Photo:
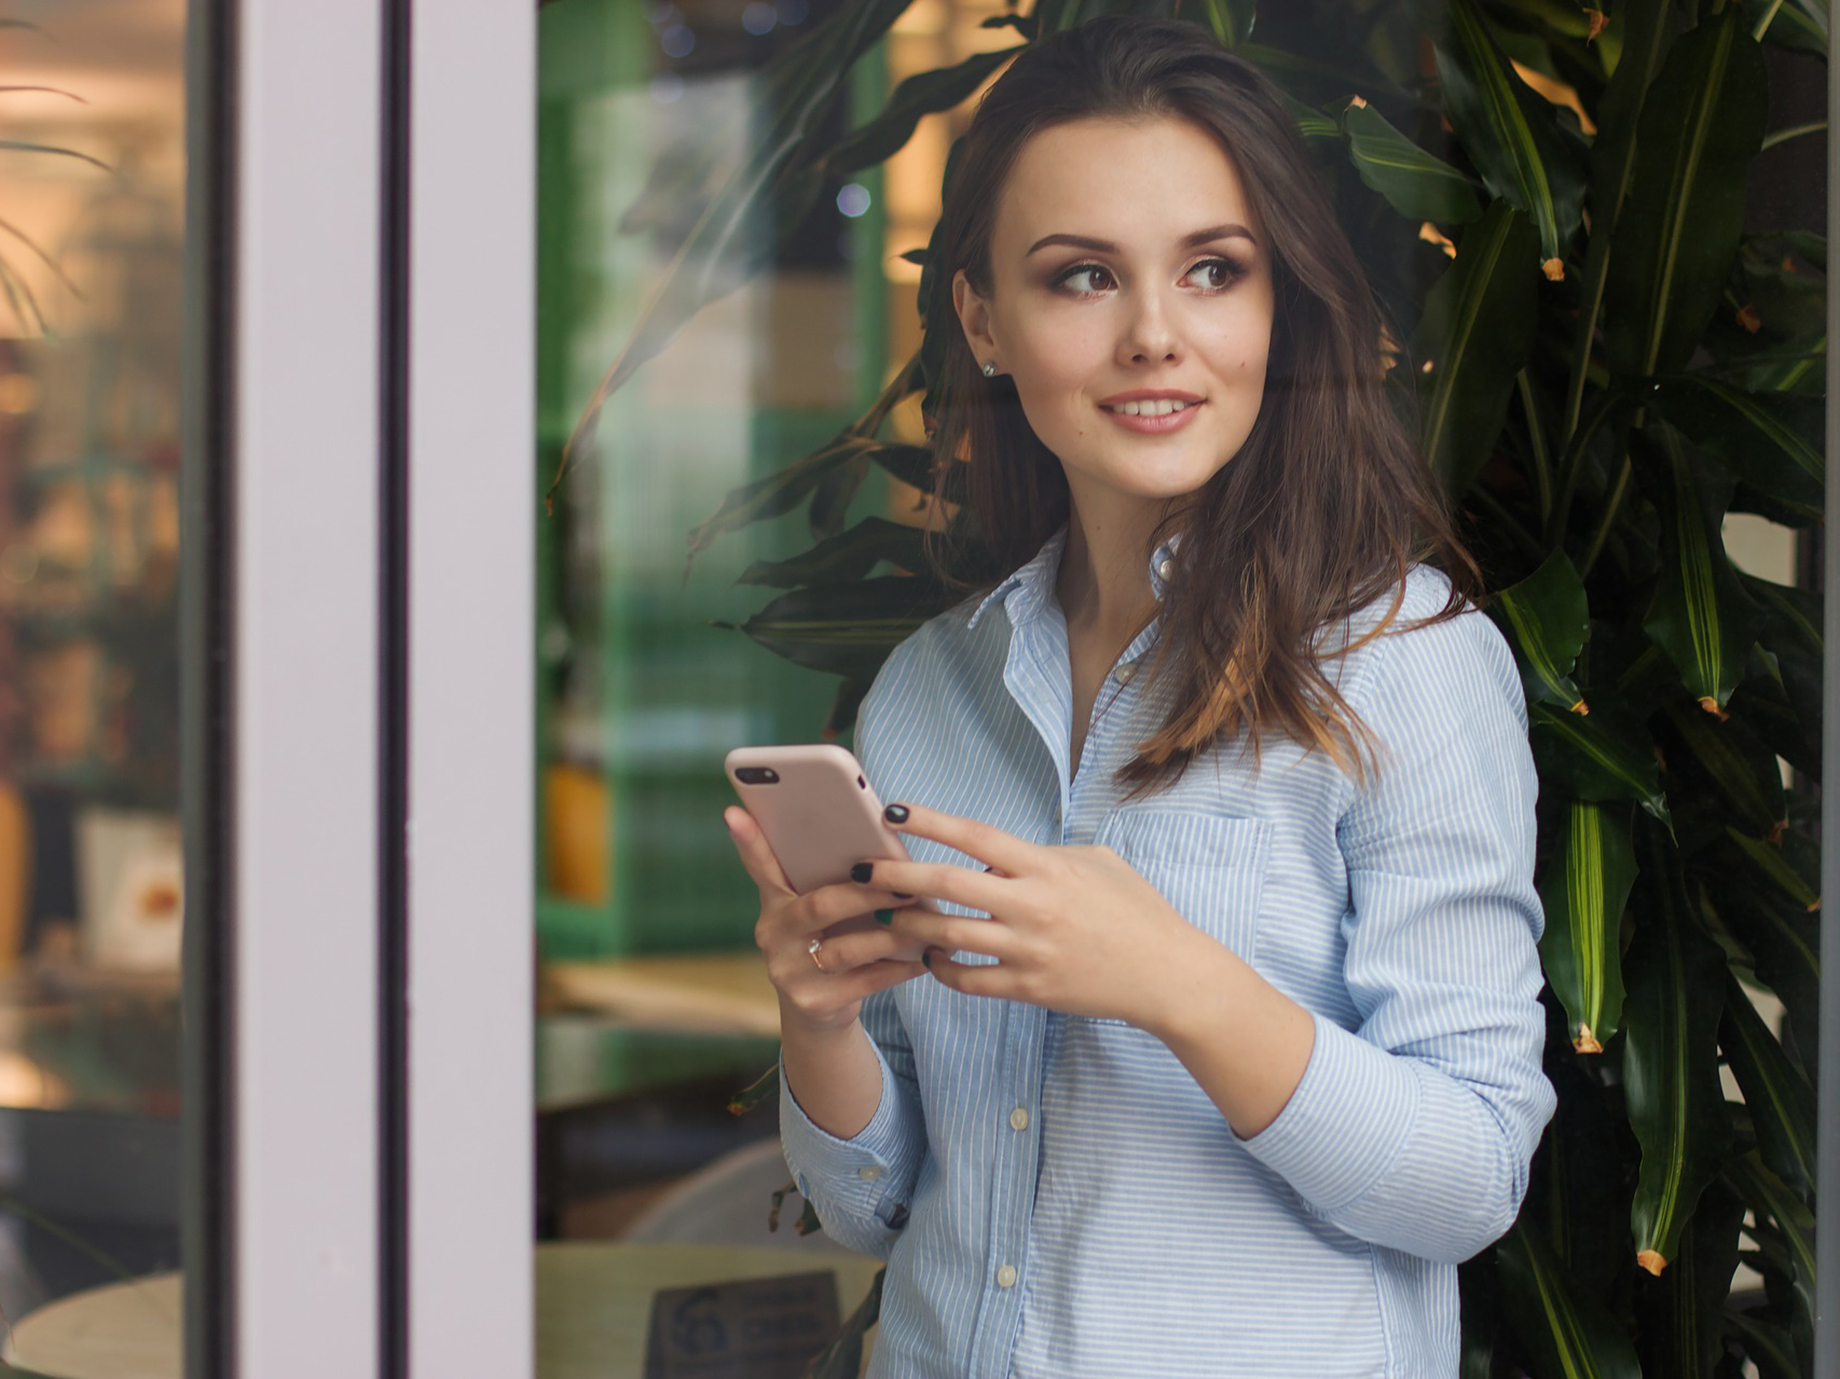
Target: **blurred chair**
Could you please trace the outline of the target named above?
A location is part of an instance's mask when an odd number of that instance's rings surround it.
[[[795,1191],[785,1198],[777,1230],[767,1227],[773,1193],[792,1181],[776,1137],[733,1150],[675,1184],[630,1223],[622,1238],[633,1241],[765,1246],[818,1253],[837,1253],[845,1248],[821,1233],[801,1236],[795,1231],[804,1203]]]

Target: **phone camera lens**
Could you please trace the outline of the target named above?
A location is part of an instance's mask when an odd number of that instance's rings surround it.
[[[744,784],[772,784],[780,781],[777,772],[770,768],[759,767],[744,767],[736,769],[736,777]]]

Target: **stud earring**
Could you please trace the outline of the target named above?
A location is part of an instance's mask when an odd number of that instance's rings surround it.
[[[986,378],[992,378],[996,376],[997,372],[997,366],[992,362],[987,361],[982,366],[981,373]]]

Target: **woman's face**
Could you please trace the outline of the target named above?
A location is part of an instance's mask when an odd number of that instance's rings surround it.
[[[1271,253],[1231,159],[1212,136],[1184,120],[1103,118],[1056,125],[1026,142],[1001,194],[990,245],[991,295],[979,296],[961,272],[954,281],[954,301],[976,359],[1012,377],[1029,424],[1066,469],[1074,502],[1084,515],[1101,506],[1180,497],[1197,491],[1237,452],[1251,430],[1262,399],[1273,317]]]

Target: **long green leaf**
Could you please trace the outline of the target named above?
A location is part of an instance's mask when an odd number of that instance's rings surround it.
[[[1524,687],[1530,701],[1551,703],[1576,714],[1589,711],[1570,674],[1589,635],[1589,609],[1585,588],[1564,552],[1556,550],[1534,573],[1517,584],[1497,592],[1490,602],[1490,610],[1509,633],[1519,661]]]
[[[1591,147],[1589,188],[1593,219],[1583,276],[1584,284],[1570,361],[1563,437],[1568,445],[1578,429],[1603,303],[1613,239],[1612,229],[1621,211],[1631,178],[1637,128],[1649,84],[1659,68],[1669,40],[1670,0],[1628,0],[1618,8],[1624,19],[1623,49],[1599,109],[1599,131]]]
[[[1727,991],[1720,1044],[1749,1109],[1764,1162],[1793,1189],[1807,1190],[1814,1180],[1815,1108],[1813,1089],[1784,1053],[1780,1043],[1761,1018],[1741,984],[1727,974]]]
[[[1642,626],[1670,657],[1690,693],[1710,712],[1722,712],[1745,669],[1756,638],[1757,615],[1737,570],[1724,551],[1721,524],[1730,490],[1730,479],[1714,472],[1689,451],[1680,432],[1664,424],[1652,424],[1633,436],[1632,454],[1646,461],[1641,470],[1661,513],[1661,568],[1655,596]]]
[[[1619,939],[1622,914],[1637,871],[1627,809],[1575,802],[1569,805],[1540,887],[1547,924],[1539,944],[1545,972],[1567,1012],[1574,1049],[1581,1053],[1600,1053],[1619,1026],[1625,996]]]
[[[721,536],[753,523],[786,513],[808,497],[829,474],[869,454],[881,443],[847,430],[816,451],[768,475],[730,491],[717,511],[692,530],[689,537],[690,557],[694,558]]]
[[[1716,307],[1736,255],[1743,222],[1746,173],[1762,139],[1767,100],[1762,58],[1746,28],[1743,8],[1728,4],[1723,14],[1707,19],[1675,41],[1648,94],[1639,126],[1627,203],[1616,223],[1612,267],[1605,295],[1606,357],[1613,371],[1642,376],[1678,371],[1687,363]]]
[[[1676,429],[1692,437],[1698,447],[1721,462],[1736,477],[1781,500],[1804,507],[1818,520],[1825,495],[1825,461],[1823,451],[1824,402],[1779,391],[1752,393],[1707,376],[1694,376],[1658,385],[1649,400]]]
[[[1644,829],[1645,893],[1651,906],[1629,956],[1624,1049],[1622,1071],[1630,1124],[1641,1147],[1641,1163],[1631,1218],[1638,1265],[1658,1277],[1677,1252],[1681,1236],[1702,1190],[1718,1170],[1730,1136],[1717,1069],[1716,1038],[1723,993],[1723,953],[1700,932],[1687,900],[1679,856],[1657,828]]]
[[[810,583],[840,583],[866,576],[875,565],[885,561],[913,573],[925,568],[922,530],[877,517],[868,517],[836,536],[822,542],[798,556],[778,562],[754,562],[739,576],[737,582],[787,588]]]
[[[1532,263],[1536,238],[1526,218],[1505,202],[1498,201],[1463,234],[1456,260],[1430,292],[1413,343],[1414,356],[1420,361],[1422,453],[1454,499],[1462,497],[1488,459],[1501,431],[1516,373],[1525,364],[1533,346],[1537,300],[1537,273]]]
[[[1435,43],[1438,69],[1455,132],[1492,193],[1523,211],[1537,232],[1538,251],[1549,277],[1562,277],[1567,242],[1579,223],[1585,183],[1582,151],[1561,130],[1551,106],[1516,74],[1478,5],[1471,0],[1412,0],[1411,7]],[[1534,267],[1531,255],[1522,267]]]
[[[1408,219],[1444,225],[1469,223],[1482,215],[1482,207],[1468,179],[1461,172],[1413,143],[1364,100],[1348,105],[1340,122],[1353,164],[1365,184],[1385,198],[1393,208]]]
[[[1764,1164],[1759,1154],[1753,1151],[1734,1159],[1726,1168],[1726,1178],[1760,1220],[1767,1218],[1773,1221],[1787,1247],[1799,1289],[1811,1291],[1815,1280],[1814,1233],[1815,1219],[1805,1202]]]
[[[1726,833],[1731,842],[1740,849],[1747,859],[1787,895],[1811,913],[1820,907],[1820,896],[1811,884],[1786,857],[1784,846],[1763,842],[1727,824]],[[1796,835],[1786,834],[1784,840],[1785,844]]]
[[[1535,1372],[1544,1379],[1642,1379],[1638,1358],[1621,1325],[1602,1303],[1580,1291],[1537,1233],[1523,1221],[1516,1224],[1496,1247],[1502,1285],[1502,1298],[1518,1335],[1530,1350]]]
[[[1721,1337],[1724,1308],[1738,1260],[1740,1229],[1745,1209],[1742,1199],[1716,1179],[1707,1187],[1682,1242],[1681,1252],[1668,1268],[1660,1286],[1639,1290],[1637,1315],[1644,1374],[1677,1379],[1717,1379],[1722,1352]]]
[[[1543,703],[1529,705],[1532,747],[1542,778],[1559,781],[1574,797],[1589,801],[1633,799],[1659,820],[1666,821],[1668,813],[1657,779],[1657,766],[1647,734],[1623,715],[1608,713],[1602,704],[1588,717],[1561,711]]]
[[[949,607],[954,597],[927,579],[890,576],[832,585],[809,586],[778,597],[738,626],[738,630],[781,657],[801,666],[870,681],[890,651],[931,617]]]
[[[926,72],[907,78],[894,90],[882,112],[869,123],[845,137],[824,159],[828,173],[837,178],[880,163],[907,144],[924,115],[950,110],[968,98],[989,76],[1028,45],[1019,46],[974,54],[953,66]]]
[[[1666,716],[1683,737],[1694,761],[1754,835],[1779,841],[1786,825],[1786,801],[1776,758],[1736,720],[1723,722],[1676,699],[1665,707]]]

